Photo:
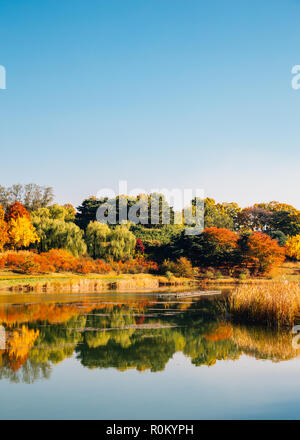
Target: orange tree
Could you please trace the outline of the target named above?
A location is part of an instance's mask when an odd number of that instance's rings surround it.
[[[7,223],[6,222],[4,219],[5,216],[4,211],[1,205],[0,206],[0,252],[2,252],[5,245],[8,241]]]
[[[7,207],[5,214],[5,220],[8,224],[12,219],[16,219],[20,217],[27,217],[30,221],[30,216],[28,211],[26,209],[22,203],[18,202],[15,202],[13,203]]]
[[[271,272],[271,270],[283,262],[285,258],[285,253],[284,248],[279,246],[277,240],[272,238],[268,235],[261,232],[255,232],[251,234],[244,234],[238,242],[240,253],[240,262],[250,268],[253,274],[267,274]]]
[[[204,230],[202,234],[202,254],[200,257],[200,259],[205,266],[218,266],[216,267],[225,266],[233,266],[235,262],[236,258],[237,244],[239,238],[238,234],[228,229],[222,228],[211,227]]]

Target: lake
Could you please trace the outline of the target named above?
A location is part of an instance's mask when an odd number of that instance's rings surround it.
[[[1,294],[0,299],[0,419],[222,419],[300,419],[300,350],[293,349],[291,331],[278,331],[231,323],[226,312],[226,296],[207,296],[178,297],[154,293],[114,293],[74,295],[31,295]]]

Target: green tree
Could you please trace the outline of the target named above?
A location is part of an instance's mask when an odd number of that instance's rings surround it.
[[[32,220],[40,240],[38,246],[39,252],[46,252],[54,248],[67,250],[75,256],[86,254],[87,248],[83,238],[83,231],[78,226],[71,222],[66,222],[62,220],[34,216]]]
[[[96,213],[99,206],[100,206],[108,200],[106,199],[97,199],[96,197],[92,196],[90,198],[83,200],[82,204],[78,207],[77,206],[77,211],[76,215],[75,222],[80,228],[85,230],[90,222],[92,221],[96,221]]]
[[[87,245],[87,249],[89,254],[94,258],[104,258],[107,252],[107,247],[109,243],[108,241],[110,237],[111,230],[107,224],[102,224],[96,221],[91,221],[88,225],[85,234],[85,241]]]
[[[126,258],[130,258],[135,250],[136,239],[134,235],[128,228],[126,225],[117,225],[111,232],[109,236],[109,246],[107,247],[107,251],[106,255],[113,258],[115,260],[120,260]]]

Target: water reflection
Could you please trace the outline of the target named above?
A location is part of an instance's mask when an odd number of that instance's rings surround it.
[[[135,369],[139,371],[149,370],[153,372],[162,371],[176,352],[182,352],[196,366],[212,366],[219,360],[236,360],[243,354],[260,359],[267,359],[277,362],[291,359],[299,355],[299,351],[293,350],[290,331],[280,332],[253,327],[234,325],[226,319],[223,299],[191,297],[182,299],[150,295],[114,295],[110,294],[66,302],[51,301],[38,303],[0,304],[0,324],[5,331],[5,348],[0,349],[0,379],[6,378],[13,382],[33,383],[37,380],[48,379],[55,365],[72,356],[76,357],[84,368],[114,368],[120,371]]]

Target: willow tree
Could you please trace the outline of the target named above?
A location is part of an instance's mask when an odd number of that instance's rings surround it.
[[[91,221],[88,225],[86,230],[85,237],[85,242],[86,242],[89,255],[95,258],[104,258],[106,254],[110,236],[111,230],[107,224],[102,224],[96,221]]]
[[[109,244],[106,255],[113,258],[115,260],[119,260],[129,258],[131,257],[134,251],[136,243],[136,239],[134,235],[128,228],[126,225],[117,225],[111,232],[109,238],[110,243]]]
[[[38,246],[39,252],[46,252],[54,248],[67,250],[75,256],[86,254],[87,248],[83,238],[83,231],[78,226],[71,222],[66,222],[62,220],[34,216],[32,220],[40,240]]]

